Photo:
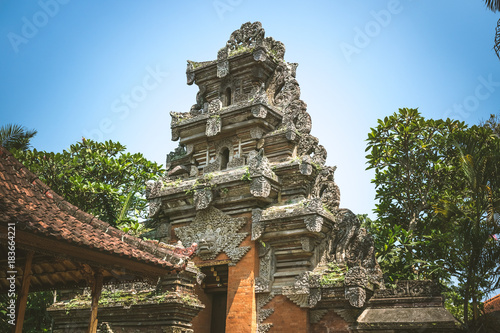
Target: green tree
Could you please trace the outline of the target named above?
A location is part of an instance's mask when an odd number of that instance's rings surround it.
[[[459,282],[459,291],[463,298],[463,310],[465,322],[469,322],[469,301],[472,306],[472,317],[475,322],[479,317],[480,300],[483,295],[497,288],[500,283],[500,275],[498,259],[500,255],[500,247],[497,236],[500,232],[500,138],[494,135],[491,128],[474,126],[465,131],[455,133],[452,141],[454,148],[458,151],[459,171],[460,182],[463,186],[460,191],[446,194],[436,208],[448,223],[453,225],[453,235],[450,248],[445,259],[448,267]]]
[[[494,49],[498,57],[500,58],[500,20],[498,20],[497,23],[496,32],[495,36]],[[500,0],[484,0],[486,7],[490,10],[494,12],[500,11]]]
[[[85,139],[72,145],[61,153],[57,153],[33,150],[15,152],[16,157],[28,168],[57,193],[61,195],[72,204],[114,226],[121,225],[129,226],[138,221],[147,218],[147,203],[145,197],[145,185],[146,181],[157,178],[162,170],[160,165],[147,159],[140,153],[132,154],[125,151],[126,147],[118,142],[109,141],[100,143],[92,140]]]
[[[15,149],[24,151],[30,149],[30,140],[37,134],[37,130],[28,130],[24,127],[16,124],[9,124],[3,125],[0,129],[0,145],[9,150]]]
[[[376,197],[378,201],[375,211],[377,215],[376,223],[372,225],[372,233],[380,234],[378,248],[382,268],[389,280],[423,278],[448,278],[447,272],[436,268],[437,260],[442,258],[445,246],[435,240],[446,241],[450,229],[435,219],[434,206],[439,200],[443,191],[452,190],[455,184],[451,181],[456,171],[450,163],[455,159],[447,143],[450,135],[466,126],[461,122],[449,120],[427,120],[415,109],[404,108],[390,116],[378,121],[378,126],[369,132],[367,148],[368,169],[374,169],[375,177],[372,181],[376,187]]]

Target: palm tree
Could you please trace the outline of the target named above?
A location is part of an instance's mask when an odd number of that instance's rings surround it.
[[[0,127],[0,145],[4,147],[9,150],[14,149],[26,151],[30,148],[30,140],[37,134],[37,130],[28,130],[24,127],[16,124],[8,124]]]
[[[468,324],[468,309],[469,301],[472,300],[472,316],[475,322],[479,316],[479,302],[482,292],[488,292],[497,288],[500,282],[500,273],[497,259],[500,255],[500,246],[495,235],[500,234],[500,221],[498,213],[500,212],[500,171],[499,167],[500,159],[500,140],[495,136],[490,128],[473,126],[466,132],[456,134],[454,144],[458,151],[459,163],[462,175],[463,191],[459,194],[455,194],[451,200],[443,202],[442,209],[437,210],[454,224],[455,234],[454,241],[457,248],[462,249],[449,258],[456,270],[454,275],[458,278],[464,301],[464,315],[465,323]]]
[[[498,57],[500,58],[500,18],[497,22],[496,32],[495,37],[494,49]],[[494,12],[500,11],[500,0],[485,0],[485,5],[486,3],[487,8]]]

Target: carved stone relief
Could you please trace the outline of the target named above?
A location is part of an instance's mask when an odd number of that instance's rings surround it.
[[[213,199],[213,193],[210,189],[204,188],[202,189],[196,190],[194,194],[194,201],[195,209],[198,210],[206,209],[209,206]]]
[[[250,191],[253,196],[258,197],[267,197],[270,195],[271,189],[271,184],[265,177],[261,176],[252,179],[252,182],[250,187]]]
[[[317,176],[313,187],[311,195],[316,198],[321,198],[322,203],[331,211],[333,212],[337,210],[339,206],[340,202],[340,193],[339,189],[334,180],[334,174],[336,167],[324,167]]]
[[[221,252],[225,252],[233,262],[239,261],[243,255],[247,253],[250,248],[249,246],[239,247],[244,238],[249,234],[245,232],[238,233],[245,223],[245,218],[233,218],[214,207],[210,207],[206,209],[199,211],[193,221],[189,225],[181,227],[175,229],[175,233],[183,244],[190,244],[195,243],[199,244],[197,255],[204,260],[214,259]]]

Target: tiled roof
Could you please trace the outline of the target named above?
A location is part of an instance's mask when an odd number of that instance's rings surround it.
[[[164,267],[179,270],[184,268],[189,258],[196,249],[196,245],[186,249],[176,247],[155,241],[145,241],[129,235],[115,228],[91,215],[80,210],[75,206],[69,203],[53,191],[18,161],[4,148],[0,146],[0,223],[17,222],[16,228],[29,233],[53,239],[105,253],[129,258],[133,260],[151,265]]]
[[[487,314],[488,313],[496,311],[500,311],[500,294],[497,295],[489,299],[484,302],[484,310]]]

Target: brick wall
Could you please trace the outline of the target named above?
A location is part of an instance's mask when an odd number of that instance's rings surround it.
[[[311,324],[310,328],[310,333],[327,333],[331,332],[342,333],[350,333],[347,322],[332,310],[329,310],[322,318],[318,323]]]
[[[273,325],[269,332],[270,333],[311,333],[308,329],[308,308],[301,308],[288,299],[286,296],[281,295],[277,295],[263,308],[274,308],[274,313],[269,316],[263,323],[272,323]]]
[[[253,333],[256,331],[256,305],[254,289],[254,283],[255,273],[258,261],[258,255],[255,247],[254,242],[250,241],[250,235],[242,242],[241,246],[251,246],[249,252],[238,262],[236,266],[229,266],[228,297],[227,309],[226,332]]]

